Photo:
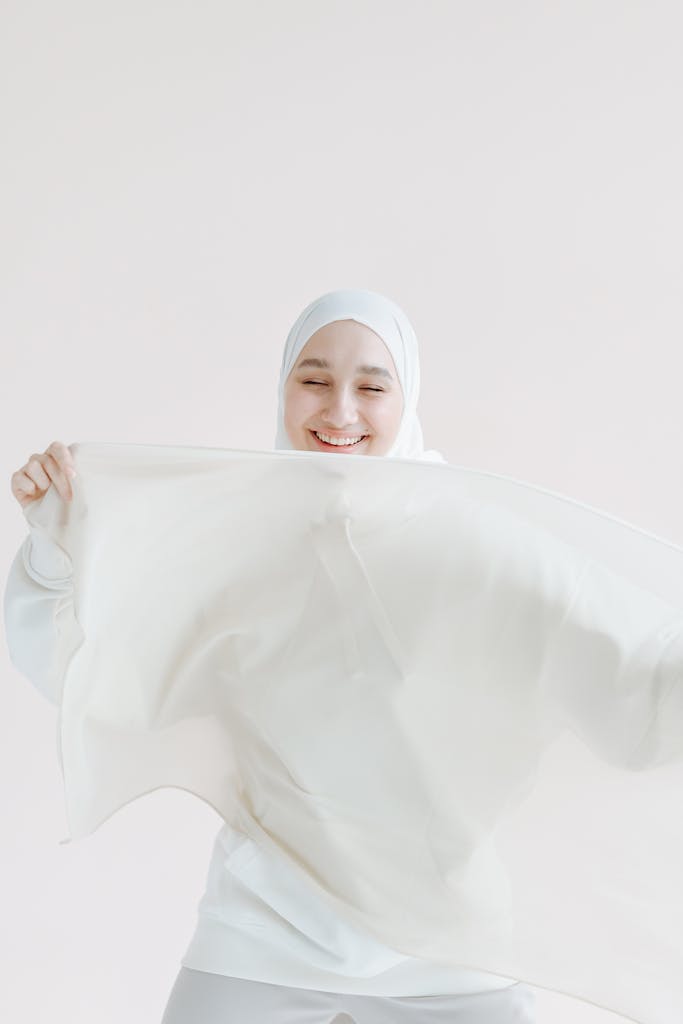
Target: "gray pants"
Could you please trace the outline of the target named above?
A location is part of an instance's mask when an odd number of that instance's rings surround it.
[[[502,989],[467,995],[449,995],[398,997],[333,993],[248,980],[191,969],[182,966],[170,994],[161,1024],[295,1024],[535,1024],[534,992],[524,984],[517,983]]]

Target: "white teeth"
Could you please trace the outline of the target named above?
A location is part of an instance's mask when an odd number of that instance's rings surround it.
[[[333,438],[328,435],[315,431],[313,432],[323,441],[332,445],[343,446],[355,444],[362,440],[365,435],[361,435],[356,437],[344,438]]]

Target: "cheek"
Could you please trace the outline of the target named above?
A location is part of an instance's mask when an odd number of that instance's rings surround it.
[[[370,418],[370,424],[376,435],[372,440],[369,454],[384,455],[389,451],[399,431],[403,407],[402,395],[397,400],[376,409],[374,419]]]
[[[289,392],[285,390],[285,402],[284,415],[285,425],[288,431],[299,428],[308,419],[315,407],[315,395],[298,389],[291,389]]]
[[[378,411],[377,418],[378,426],[380,423],[385,432],[396,434],[400,424],[402,414],[403,404],[402,397],[396,399],[382,405],[384,406]]]

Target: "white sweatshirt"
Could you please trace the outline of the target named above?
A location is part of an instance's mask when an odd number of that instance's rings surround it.
[[[504,988],[515,983],[513,979],[464,968],[448,968],[394,951],[339,918],[313,897],[304,880],[288,871],[286,863],[272,859],[249,837],[224,824],[215,840],[205,892],[199,904],[197,926],[181,963],[190,968],[247,979],[319,990],[378,995],[411,996],[472,993]],[[4,613],[8,650],[13,664],[53,704],[60,705],[60,618],[74,599],[68,559],[59,547],[42,534],[29,532],[11,566],[5,590]]]

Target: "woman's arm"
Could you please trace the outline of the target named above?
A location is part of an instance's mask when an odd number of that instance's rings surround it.
[[[61,628],[63,620],[72,619],[73,589],[70,559],[64,551],[42,532],[31,530],[19,549],[11,565],[4,594],[4,620],[8,651],[12,663],[49,700],[58,706],[61,701],[62,668],[66,655]]]
[[[39,529],[31,527],[10,568],[4,595],[4,621],[10,660],[51,703],[60,704],[63,669],[71,653],[65,640],[66,624],[73,623],[73,590],[71,558],[52,539]],[[42,498],[50,486],[54,486],[64,501],[71,501],[73,496],[71,481],[76,475],[71,450],[61,441],[53,441],[43,453],[33,453],[22,467],[11,475],[11,491],[24,512],[34,502]]]

